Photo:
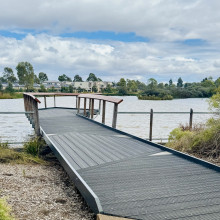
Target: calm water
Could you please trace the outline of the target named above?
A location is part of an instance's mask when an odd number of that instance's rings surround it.
[[[164,101],[160,101],[138,100],[137,97],[122,97],[124,101],[119,106],[119,111],[130,111],[134,112],[143,111],[150,111],[151,107],[155,111],[163,111],[167,112],[172,111],[189,111],[191,107],[195,111],[208,111],[208,106],[207,99],[180,99]],[[24,115],[0,115],[0,142],[21,142],[26,140],[35,133],[33,130],[27,119]],[[118,114],[117,128],[140,137],[145,138],[149,138],[149,115],[138,115],[130,114],[126,115]],[[168,115],[154,114],[153,129],[153,138],[160,139],[167,138],[171,130],[177,127],[180,123],[185,124],[189,122],[189,114],[176,115],[170,114]],[[0,100],[0,112],[20,111],[24,111],[23,99],[14,99],[10,100]],[[56,97],[56,105],[64,107],[75,107],[76,102],[75,97]],[[106,124],[111,126],[112,120],[113,104],[107,102],[106,117]],[[205,122],[211,115],[193,115],[193,122]],[[47,98],[47,107],[53,107],[53,98]],[[44,107],[44,103],[43,98],[38,98],[43,102],[39,105],[40,109]],[[101,117],[100,115],[94,119],[101,122]],[[95,108],[98,108],[98,101],[95,101]]]

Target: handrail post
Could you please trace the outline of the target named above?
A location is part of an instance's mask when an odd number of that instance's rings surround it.
[[[149,140],[152,141],[152,137],[153,123],[153,109],[151,109],[150,112],[150,125],[149,136]]]
[[[78,97],[78,108],[77,112],[79,115],[80,109],[80,97]]]
[[[190,115],[189,124],[189,128],[191,131],[192,127],[193,115],[193,109],[191,107],[190,111]]]
[[[94,99],[91,99],[91,107],[90,111],[91,109],[90,116],[91,114],[91,119],[93,119],[94,113]]]
[[[24,95],[23,93],[24,105],[25,112],[27,112],[27,101],[25,93]],[[27,113],[25,113],[25,114],[27,118]]]
[[[100,115],[101,107],[101,100],[99,100],[99,113]]]
[[[45,108],[47,108],[46,97],[45,95],[44,98]]]
[[[56,95],[54,95],[54,107],[56,107]]]
[[[84,116],[86,116],[86,106],[87,102],[86,104],[87,100],[88,99],[84,98]]]
[[[102,123],[105,124],[105,114],[106,106],[106,102],[107,101],[103,100],[102,114]]]
[[[30,104],[30,96],[27,96],[27,111],[31,111]],[[30,114],[27,114],[28,119],[30,122]]]
[[[38,104],[36,100],[32,99],[33,100],[32,104],[33,108],[33,113],[34,111],[33,115],[34,123],[35,134],[38,136],[40,136],[40,132],[39,117],[38,108]]]
[[[78,101],[77,103],[78,99],[78,96],[76,96],[76,108],[78,108]]]
[[[116,128],[117,119],[118,105],[116,102],[114,105],[113,115],[112,126],[114,128]]]

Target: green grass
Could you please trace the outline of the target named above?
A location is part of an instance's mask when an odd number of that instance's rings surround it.
[[[12,217],[11,213],[11,209],[10,206],[9,206],[4,198],[0,198],[0,220],[16,220],[14,219],[16,218]]]
[[[16,99],[23,98],[23,93],[19,93],[15,92],[13,93],[0,93],[0,99]]]
[[[32,140],[25,144],[23,151],[17,151],[19,150],[9,148],[7,144],[4,144],[0,143],[0,163],[4,163],[21,164],[47,164],[47,162],[40,158],[39,154],[40,150],[44,143],[41,139],[36,138]]]

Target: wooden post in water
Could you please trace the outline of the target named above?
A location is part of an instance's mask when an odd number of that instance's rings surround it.
[[[93,119],[94,113],[94,99],[91,99],[91,108],[90,110],[91,112],[90,111],[91,119]]]
[[[45,95],[44,98],[45,108],[47,108],[46,97]]]
[[[54,107],[56,107],[56,96],[54,94]]]
[[[116,128],[117,119],[118,105],[117,103],[114,103],[113,117],[112,123],[112,127],[115,128]]]
[[[78,108],[77,112],[79,115],[80,109],[80,97],[78,97]]]
[[[87,100],[88,99],[84,98],[84,116],[86,116],[86,106],[87,102],[86,104]]]
[[[150,112],[150,123],[149,136],[149,140],[152,141],[152,137],[153,123],[153,109],[151,109]]]
[[[102,123],[105,124],[105,114],[106,106],[106,102],[107,101],[103,100],[102,114]]]
[[[191,107],[190,112],[189,126],[190,130],[192,129],[192,125],[193,117],[193,109]]]

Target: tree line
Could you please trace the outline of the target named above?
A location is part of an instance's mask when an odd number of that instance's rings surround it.
[[[132,80],[121,78],[117,85],[118,86],[117,90],[119,95],[130,95],[136,93],[139,99],[154,100],[170,100],[174,98],[197,98],[210,97],[215,93],[217,88],[220,87],[220,77],[214,81],[212,77],[205,78],[200,82],[184,83],[181,77],[179,77],[177,82],[178,83],[174,84],[172,78],[166,83],[158,83],[156,79],[152,78],[148,80],[147,84],[141,82],[137,80]]]
[[[181,77],[179,77],[176,84],[175,84],[171,78],[167,83],[159,83],[155,78],[151,78],[145,83],[138,80],[134,80],[121,78],[118,82],[112,82],[112,86],[107,84],[107,87],[102,89],[102,92],[107,95],[136,95],[140,99],[165,100],[176,98],[191,98],[210,97],[215,94],[216,89],[220,86],[220,77],[214,81],[212,77],[205,78],[200,82],[184,83]],[[5,67],[1,77],[0,78],[0,90],[2,90],[2,83],[8,83],[6,90],[7,92],[13,91],[12,83],[16,83],[23,84],[27,91],[33,91],[33,84],[36,83],[41,85],[39,91],[43,92],[47,91],[42,83],[48,80],[47,74],[41,71],[38,75],[34,73],[34,68],[30,63],[26,62],[19,62],[15,69],[17,70],[17,78],[15,75],[11,67]],[[77,73],[73,78],[73,79],[65,74],[63,74],[57,77],[60,82],[83,82],[82,77]],[[98,77],[93,73],[90,73],[86,81],[102,81],[102,79]],[[61,87],[61,92],[73,92],[74,90],[73,86],[69,84],[69,87]],[[83,88],[77,88],[77,92],[84,92]],[[97,88],[94,87],[92,91],[97,92]]]

